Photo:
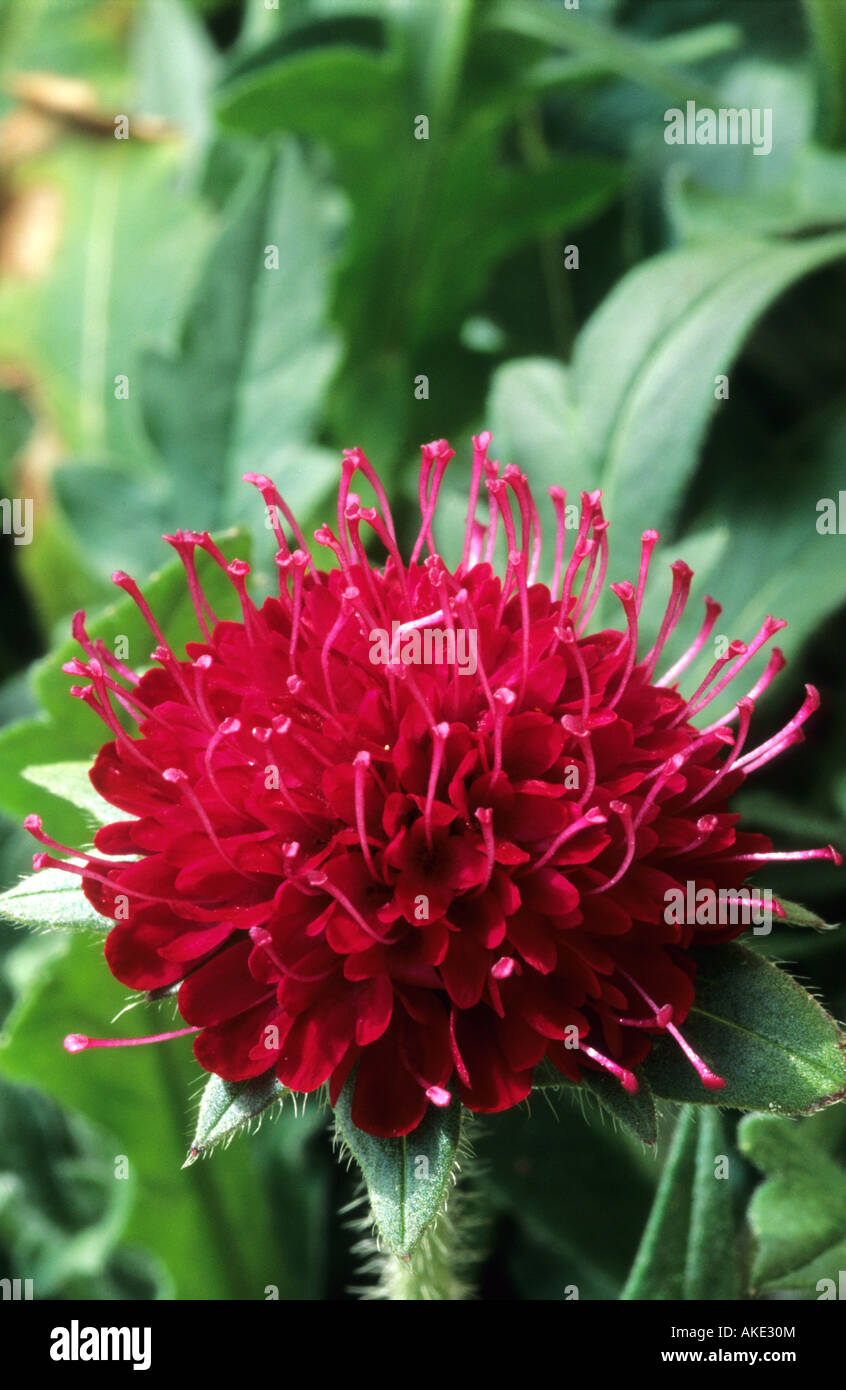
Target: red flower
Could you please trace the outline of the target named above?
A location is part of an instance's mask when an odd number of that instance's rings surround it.
[[[315,535],[337,562],[329,572],[317,571],[299,528],[269,478],[249,474],[269,509],[277,539],[280,594],[257,608],[246,591],[247,564],[227,561],[206,533],[167,536],[185,565],[201,635],[182,656],[171,650],[133,580],[119,572],[113,580],[135,599],[155,636],[154,667],[139,677],[87,636],[82,613],[73,628],[86,656],[65,668],[88,682],[72,689],[113,731],[91,773],[92,784],[125,816],[99,830],[83,867],[36,855],[80,874],[89,900],[116,923],[106,941],[106,958],[116,978],[137,991],[173,986],[200,1065],[233,1082],[271,1071],[295,1092],[328,1085],[332,1102],[355,1067],[354,1122],[376,1136],[405,1134],[455,1090],[469,1109],[493,1113],[522,1101],[543,1058],[575,1083],[585,1069],[604,1068],[636,1091],[635,1069],[662,1031],[673,1035],[709,1088],[723,1085],[678,1032],[693,1002],[695,969],[687,949],[736,937],[743,925],[699,924],[666,904],[685,889],[738,890],[754,865],[776,858],[766,837],[738,831],[728,800],[746,776],[794,742],[819,699],[813,689],[783,732],[744,752],[754,701],[784,663],[776,648],[761,678],[728,715],[701,729],[693,722],[783,624],[769,617],[751,643],[733,642],[690,697],[679,693],[676,681],[707,642],[721,608],[710,598],[697,641],[659,678],[658,661],[687,601],[692,571],[676,561],[669,604],[655,646],[638,658],[638,615],[657,532],[645,532],[638,581],[610,585],[624,612],[621,630],[588,631],[606,571],[607,542],[599,492],[582,495],[579,531],[567,552],[564,492],[551,488],[559,527],[551,588],[535,581],[541,552],[537,510],[522,472],[489,461],[487,433],[476,437],[464,552],[455,572],[438,556],[431,528],[440,484],[452,451],[443,440],[422,448],[420,532],[407,563],[401,558],[384,490],[360,449],[344,454],[336,534],[325,525]],[[196,578],[196,548],[206,551],[229,575],[241,601],[242,622],[217,621]],[[380,510],[363,507],[349,489],[357,472],[373,486]],[[379,567],[366,554],[369,531],[387,556]],[[486,526],[475,519],[482,484],[490,497]],[[492,567],[498,537],[508,556],[503,578]],[[114,707],[137,720],[137,736],[125,733]],[[43,844],[56,847],[32,816],[27,823]],[[839,858],[830,847],[797,856]],[[92,1044],[72,1034],[70,1049]]]

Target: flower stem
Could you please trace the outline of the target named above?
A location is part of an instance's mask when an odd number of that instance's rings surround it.
[[[399,1257],[389,1252],[382,1256],[379,1281],[376,1291],[376,1298],[393,1301],[456,1301],[470,1298],[470,1289],[461,1276],[461,1269],[467,1259],[467,1252],[461,1248],[454,1220],[444,1212],[439,1218],[436,1224],[422,1239],[409,1256]]]

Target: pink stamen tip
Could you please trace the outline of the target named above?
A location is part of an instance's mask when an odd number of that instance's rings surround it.
[[[512,957],[504,956],[497,960],[491,968],[491,974],[495,979],[500,980],[507,978],[518,970],[518,962]]]
[[[633,1073],[599,1052],[587,1044],[582,1043],[579,1050],[599,1065],[616,1077],[627,1093],[634,1094],[638,1092],[639,1086],[637,1079]]]
[[[183,1029],[137,1038],[95,1039],[79,1034],[70,1034],[65,1037],[63,1045],[66,1050],[72,1053],[98,1047],[113,1047],[143,1045],[165,1041],[186,1036],[201,1031],[199,1027],[190,1026]]]
[[[438,1086],[429,1086],[425,1092],[426,1098],[433,1104],[442,1108],[449,1105],[452,1097],[450,1092],[443,1088]]]
[[[709,1068],[700,1073],[701,1080],[706,1089],[713,1090],[720,1090],[725,1088],[726,1084],[726,1080],[711,1072]]]

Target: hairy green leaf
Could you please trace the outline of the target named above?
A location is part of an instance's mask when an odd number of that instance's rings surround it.
[[[533,1090],[565,1090],[574,1094],[589,1093],[606,1113],[630,1131],[645,1144],[653,1145],[657,1137],[657,1124],[654,1099],[649,1083],[643,1077],[639,1081],[639,1090],[631,1095],[612,1077],[603,1072],[584,1072],[581,1084],[577,1086],[570,1082],[548,1062],[544,1062],[533,1072]]]
[[[109,920],[95,911],[83,892],[78,875],[51,868],[45,868],[23,880],[0,895],[0,916],[20,926],[45,929],[93,929],[103,931],[110,925]]]
[[[362,1131],[354,1125],[351,1114],[353,1082],[349,1080],[338,1099],[335,1111],[338,1133],[360,1166],[367,1190],[374,1219],[383,1242],[397,1256],[409,1255],[443,1209],[455,1163],[461,1127],[461,1106],[455,1097],[445,1109],[430,1105],[422,1122],[414,1132],[398,1138],[377,1138]]]
[[[220,1142],[230,1140],[234,1135],[286,1094],[286,1089],[272,1073],[242,1082],[228,1082],[215,1075],[209,1077],[202,1095],[195,1134],[183,1167],[189,1167],[200,1157]]]
[[[846,1059],[843,1034],[829,1015],[794,978],[745,946],[733,944],[700,949],[694,953],[697,963],[695,1002],[682,1028],[685,1039],[727,1085],[721,1090],[706,1090],[701,1084],[696,1072],[671,1036],[659,1038],[639,1072],[646,1076],[658,1098],[785,1114],[808,1113],[832,1104],[846,1096]]]
[[[114,808],[101,797],[90,781],[90,764],[80,761],[66,761],[22,768],[21,775],[27,780],[70,802],[88,815],[94,825],[99,826],[110,823],[117,819]]]

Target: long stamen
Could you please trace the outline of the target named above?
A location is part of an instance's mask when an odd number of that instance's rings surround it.
[[[355,811],[357,828],[362,851],[368,870],[374,879],[378,878],[372,855],[366,826],[365,781],[371,762],[370,754],[365,750],[357,752],[353,760],[355,783],[354,793],[355,797]]]
[[[723,1089],[726,1084],[725,1080],[714,1073],[698,1055],[682,1035],[674,1023],[668,1022],[665,1030],[671,1035],[694,1066],[705,1088],[711,1090]],[[657,1016],[659,1010],[657,1004],[634,978],[618,966],[618,972],[631,984]]]
[[[692,806],[711,794],[724,778],[742,762],[739,758],[748,735],[754,704],[750,698],[743,697],[738,701],[739,721],[737,736],[733,747],[720,768],[712,776],[699,792],[690,798],[688,805]]]
[[[424,447],[434,461],[434,467],[431,487],[425,505],[421,507],[422,515],[421,528],[412,550],[409,565],[414,565],[417,561],[422,546],[426,541],[432,554],[438,553],[431,529],[431,521],[435,511],[438,496],[443,476],[449,462],[454,455],[454,451],[448,446],[444,439]]]
[[[486,530],[486,538],[483,562],[490,565],[493,561],[497,542],[500,510],[494,496],[488,490],[488,524]],[[497,480],[499,475],[499,462],[487,460],[485,468],[485,475],[486,489],[489,482]]]
[[[584,632],[591,617],[604,587],[608,560],[608,546],[607,533],[609,524],[604,518],[594,522],[593,531],[594,538],[598,537],[598,550],[592,555],[588,575],[573,616],[574,621],[578,618],[578,633]],[[596,565],[597,554],[599,558],[599,565],[592,591],[590,588],[593,572]],[[580,607],[586,591],[590,594],[584,609],[580,615]]]
[[[280,561],[277,555],[277,562],[281,569],[290,567],[293,572],[293,587],[291,633],[289,648],[289,661],[292,671],[296,671],[296,652],[300,630],[302,607],[304,572],[308,565],[308,556],[300,549],[291,554],[290,559]]]
[[[446,723],[441,723],[433,727],[433,744],[431,761],[424,812],[424,822],[427,845],[431,851],[432,845],[432,809],[445,750],[446,741],[450,733],[450,725]]]
[[[722,611],[722,606],[707,595],[704,600],[706,608],[706,614],[699,632],[695,640],[676,662],[658,679],[654,683],[658,688],[668,687],[691,663],[702,649]]]
[[[751,771],[778,754],[792,740],[794,735],[808,719],[820,707],[820,698],[818,690],[813,685],[805,685],[806,697],[800,708],[790,721],[780,731],[738,760],[736,766]]]
[[[75,685],[70,687],[69,692],[72,697],[80,699],[90,707],[106,724],[114,735],[116,742],[128,751],[129,755],[154,774],[158,775],[158,770],[153,762],[142,753],[138,746],[139,740],[132,740],[120,724],[110,704],[98,699],[94,686],[80,687]]]
[[[493,872],[495,857],[495,842],[492,825],[493,815],[492,807],[479,807],[476,811],[476,818],[480,824],[486,858],[485,877],[471,896],[477,896],[484,892],[489,885]]]
[[[571,595],[573,582],[583,560],[591,553],[588,541],[594,515],[601,497],[601,490],[590,493],[585,492],[581,494],[581,510],[579,527],[571,556],[563,580],[561,600],[565,616],[569,616],[571,608]]]
[[[694,705],[698,698],[702,696],[723,669],[738,656],[742,656],[747,650],[746,643],[734,639],[728,646],[726,653],[716,659],[701,682],[687,702],[683,705],[671,723],[671,728],[691,718],[694,712]]]
[[[75,865],[65,860],[59,860],[41,851],[33,856],[33,867],[36,872],[48,867],[75,874],[83,880],[90,878],[110,889],[116,898],[121,895],[147,902],[159,903],[172,909],[172,899],[154,895],[126,886],[118,880],[114,881],[103,875],[92,870],[88,864],[84,866]],[[110,863],[110,867],[121,867],[119,863]]]
[[[827,860],[838,866],[842,863],[842,855],[834,846],[830,845],[823,848],[816,848],[798,851],[784,851],[764,853],[742,853],[734,855],[715,857],[715,862],[722,864],[729,863],[749,863],[758,862],[767,863],[777,861],[804,861],[814,859]]]
[[[752,658],[761,647],[778,631],[787,625],[785,620],[778,620],[768,616],[759,632],[737,657],[731,669],[724,674],[714,687],[710,690],[695,703],[691,700],[689,717],[693,717],[718,696],[725,687],[734,679],[737,674]]]
[[[325,872],[318,870],[306,871],[306,879],[312,886],[334,898],[340,905],[356,922],[371,939],[380,944],[391,944],[391,939],[379,935],[370,925],[346,895],[332,883]]]
[[[209,781],[218,797],[229,809],[237,815],[242,814],[241,810],[232,803],[223,793],[218,782],[213,765],[213,757],[222,739],[239,732],[242,726],[240,720],[234,717],[223,720],[219,725],[209,742],[204,755],[204,765]]]
[[[81,1034],[72,1033],[66,1036],[63,1043],[65,1050],[72,1053],[99,1047],[114,1047],[144,1045],[161,1042],[193,1034],[201,1031],[200,1027],[187,1027],[183,1029],[143,1037],[131,1038],[103,1039],[94,1039]]]
[[[360,508],[361,519],[369,525],[388,553],[393,563],[402,588],[404,597],[409,607],[411,602],[405,565],[400,554],[396,541],[375,508]]]
[[[556,517],[556,537],[554,567],[551,589],[551,595],[553,602],[557,601],[562,574],[566,532],[566,491],[558,486],[553,486],[546,489],[552,501]]]
[[[644,531],[641,538],[641,556],[639,572],[636,590],[636,608],[639,616],[640,613],[653,551],[660,538],[659,533],[651,528]]]
[[[516,702],[516,695],[507,687],[500,687],[493,694],[494,712],[493,740],[494,754],[492,772],[492,785],[498,780],[502,770],[502,738],[505,720]]]
[[[471,549],[474,541],[475,517],[479,493],[487,455],[487,450],[491,440],[491,432],[485,431],[473,438],[473,462],[464,541],[460,571],[465,574],[471,562]]]
[[[645,1029],[658,1029],[665,1031],[672,1020],[673,1014],[672,1006],[668,1004],[661,1007],[654,1016],[643,1019],[636,1019],[617,1016],[616,1021],[621,1026]]]
[[[585,1043],[580,1042],[578,1050],[618,1079],[626,1092],[630,1094],[636,1094],[639,1088],[639,1084],[636,1077],[632,1072]]]
[[[786,664],[785,658],[780,648],[774,648],[763,672],[759,678],[747,693],[746,698],[754,703]],[[726,724],[732,723],[738,716],[739,710],[739,700],[732,710],[711,724],[704,732],[708,732]]]
[[[526,876],[536,872],[545,866],[566,842],[584,829],[607,823],[607,817],[597,808],[592,808],[572,822],[562,831],[558,835],[539,860],[538,860],[526,870]]]
[[[611,591],[620,599],[627,622],[627,632],[628,648],[624,667],[614,695],[605,702],[607,710],[614,710],[627,688],[636,661],[638,637],[638,618],[636,606],[634,586],[628,581],[609,585]]]
[[[334,972],[334,964],[325,970],[315,973],[304,974],[285,964],[281,959],[275,949],[272,936],[266,928],[254,927],[249,929],[249,935],[254,944],[266,953],[274,966],[286,978],[292,979],[296,982],[310,984],[329,978]]]
[[[182,769],[170,767],[161,774],[166,782],[179,786],[182,793],[193,807],[201,822],[210,840],[220,857],[241,877],[255,881],[262,876],[243,870],[232,858],[224,848],[201,801],[191,786],[187,775]]]
[[[667,760],[643,801],[634,820],[634,830],[639,827],[657,797],[666,784],[681,768],[686,760],[684,754],[676,754]]]
[[[381,617],[383,627],[389,626],[389,618],[382,597],[377,588],[377,573],[370,564],[360,532],[360,524],[364,514],[359,504],[350,500],[346,510],[347,523],[355,554],[358,560],[359,571],[363,576],[372,601]]]
[[[41,818],[36,814],[29,814],[24,818],[23,825],[25,830],[29,833],[40,843],[63,854],[67,854],[82,860],[87,864],[94,865],[106,871],[128,867],[134,860],[104,859],[81,850],[71,848],[51,838],[43,831]]]
[[[614,875],[604,884],[587,890],[588,894],[598,894],[606,892],[616,884],[623,877],[633,860],[636,848],[636,838],[632,820],[631,808],[627,803],[615,800],[609,803],[610,808],[622,821],[626,842],[626,848],[621,861]]]
[[[396,542],[395,529],[387,497],[378,476],[366,456],[360,448],[344,451],[344,459],[353,463],[355,469],[363,473],[377,497],[387,529],[392,541]]]
[[[265,501],[279,549],[289,549],[287,543],[278,521],[275,510],[277,507],[281,510],[293,533],[299,547],[307,556],[311,564],[311,558],[308,554],[308,545],[293,513],[271,480],[264,475],[250,473],[243,475],[243,481],[251,484],[257,488]]]
[[[206,597],[198,578],[194,553],[200,538],[194,533],[179,530],[173,535],[166,535],[162,538],[171,545],[177,552],[185,570],[191,596],[198,622],[208,640],[211,636],[211,629],[217,622],[217,618]]]
[[[642,663],[641,668],[645,679],[651,679],[660,654],[679,621],[685,608],[689,594],[693,571],[685,562],[679,560],[670,565],[673,576],[671,593],[657,639]]]
[[[571,621],[567,620],[563,624],[559,631],[560,640],[564,643],[576,666],[582,689],[582,707],[581,714],[582,722],[586,723],[590,713],[591,691],[586,665]]]
[[[97,639],[95,643],[89,637],[85,627],[86,614],[82,609],[73,614],[72,625],[72,635],[77,642],[90,657],[95,657],[99,659],[132,685],[138,685],[140,678],[134,671],[109,651],[102,639]]]

